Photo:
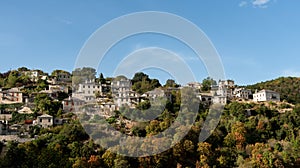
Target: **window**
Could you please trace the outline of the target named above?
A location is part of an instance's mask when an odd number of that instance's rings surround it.
[[[89,84],[88,87],[89,88],[90,88]]]
[[[42,119],[40,117],[40,122],[42,122]]]
[[[85,85],[83,85],[83,88],[85,88]]]
[[[51,119],[49,117],[48,122],[51,122]]]

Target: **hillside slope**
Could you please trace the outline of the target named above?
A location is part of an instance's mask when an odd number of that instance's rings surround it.
[[[258,91],[262,89],[267,89],[275,91],[280,93],[281,99],[282,101],[285,100],[291,103],[295,104],[300,103],[300,78],[296,77],[281,77],[273,80],[262,82],[252,85],[247,86],[247,88],[251,89],[254,93],[257,88]]]

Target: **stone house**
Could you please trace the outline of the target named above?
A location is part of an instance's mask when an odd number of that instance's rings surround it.
[[[23,94],[20,90],[20,88],[10,88],[12,89],[4,90],[0,89],[0,104],[8,104],[19,103],[23,103]]]
[[[236,88],[236,90],[235,88],[233,92],[234,96],[234,97],[239,98],[246,99],[246,100],[251,98],[252,94],[251,90],[250,89],[240,88]]]
[[[85,101],[78,98],[72,97],[68,97],[70,98],[67,98],[62,101],[63,107],[63,111],[66,112],[77,112],[81,109],[79,108],[86,104],[86,102]]]
[[[53,126],[53,116],[46,114],[42,115],[37,117],[37,125],[39,125],[45,128],[47,128]]]

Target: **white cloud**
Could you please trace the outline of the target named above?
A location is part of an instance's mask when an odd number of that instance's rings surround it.
[[[300,71],[297,71],[289,69],[288,70],[284,70],[282,73],[282,76],[287,76],[296,77],[300,77]]]
[[[73,22],[70,20],[63,18],[58,18],[57,20],[62,23],[68,25],[72,24]]]
[[[250,3],[250,6],[262,8],[267,8],[268,6],[268,2],[269,4],[272,0],[242,0],[241,2],[240,0],[239,7],[245,7],[249,5]],[[272,1],[276,2],[276,0],[274,0]]]
[[[266,8],[267,7],[267,3],[271,2],[269,1],[271,0],[255,0],[251,3],[256,7]]]
[[[242,1],[239,3],[239,7],[242,7],[247,6],[248,2],[246,1]]]

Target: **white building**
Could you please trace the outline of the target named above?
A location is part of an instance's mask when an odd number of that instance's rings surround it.
[[[258,92],[253,94],[253,101],[261,102],[268,101],[273,101],[277,102],[280,101],[280,94],[274,91],[268,90],[262,89],[264,90],[262,90]]]
[[[38,81],[39,77],[40,74],[38,70],[29,70],[31,71],[26,71],[25,74],[26,75],[30,78],[30,80],[34,82]]]
[[[209,93],[200,93],[198,96],[201,102],[202,102],[209,105],[212,103],[212,95]]]
[[[96,83],[95,81],[89,80],[91,81],[85,81],[85,83],[82,83],[78,85],[78,90],[72,93],[72,97],[75,97],[83,100],[88,102],[89,101],[95,101],[96,99],[96,93],[102,94],[102,88],[101,83]]]
[[[202,86],[201,83],[197,82],[190,82],[186,84],[188,85],[186,86],[194,88],[198,90],[200,90]]]
[[[212,103],[215,104],[220,104],[224,105],[226,104],[228,99],[231,99],[233,96],[233,88],[235,87],[234,82],[233,80],[220,80],[218,84],[219,85],[215,85],[211,86]]]
[[[49,90],[51,90],[53,92],[63,92],[68,93],[68,87],[64,85],[49,85]]]
[[[235,86],[234,81],[232,80],[220,80],[218,84],[217,96],[218,95],[225,96],[230,99],[233,98],[233,89]]]
[[[219,83],[219,85],[226,86],[228,88],[234,88],[235,86],[234,81],[232,80],[220,80]]]
[[[45,128],[52,126],[53,126],[53,116],[46,114],[42,115],[37,117],[37,124]]]
[[[142,97],[144,97],[150,99],[155,99],[161,97],[165,97],[165,94],[163,90],[159,88],[154,88],[156,89],[147,92],[142,95]]]
[[[250,95],[252,95],[252,94],[251,90],[243,88],[237,88],[235,89],[234,89],[233,93],[236,98],[249,99],[250,99]]]
[[[112,102],[108,102],[106,103],[102,103],[98,106],[100,106],[100,112],[102,112],[102,114],[111,116],[115,110],[118,110],[117,106],[113,103]]]
[[[225,105],[227,102],[227,97],[225,96],[216,95],[218,96],[213,96],[212,99],[212,103],[215,104],[220,104]]]
[[[114,102],[118,107],[120,107],[124,105],[127,105],[131,107],[135,107],[136,104],[140,102],[140,100],[141,96],[137,93],[131,90],[131,81],[128,79],[124,78],[120,78],[112,81],[111,85],[111,89]]]

